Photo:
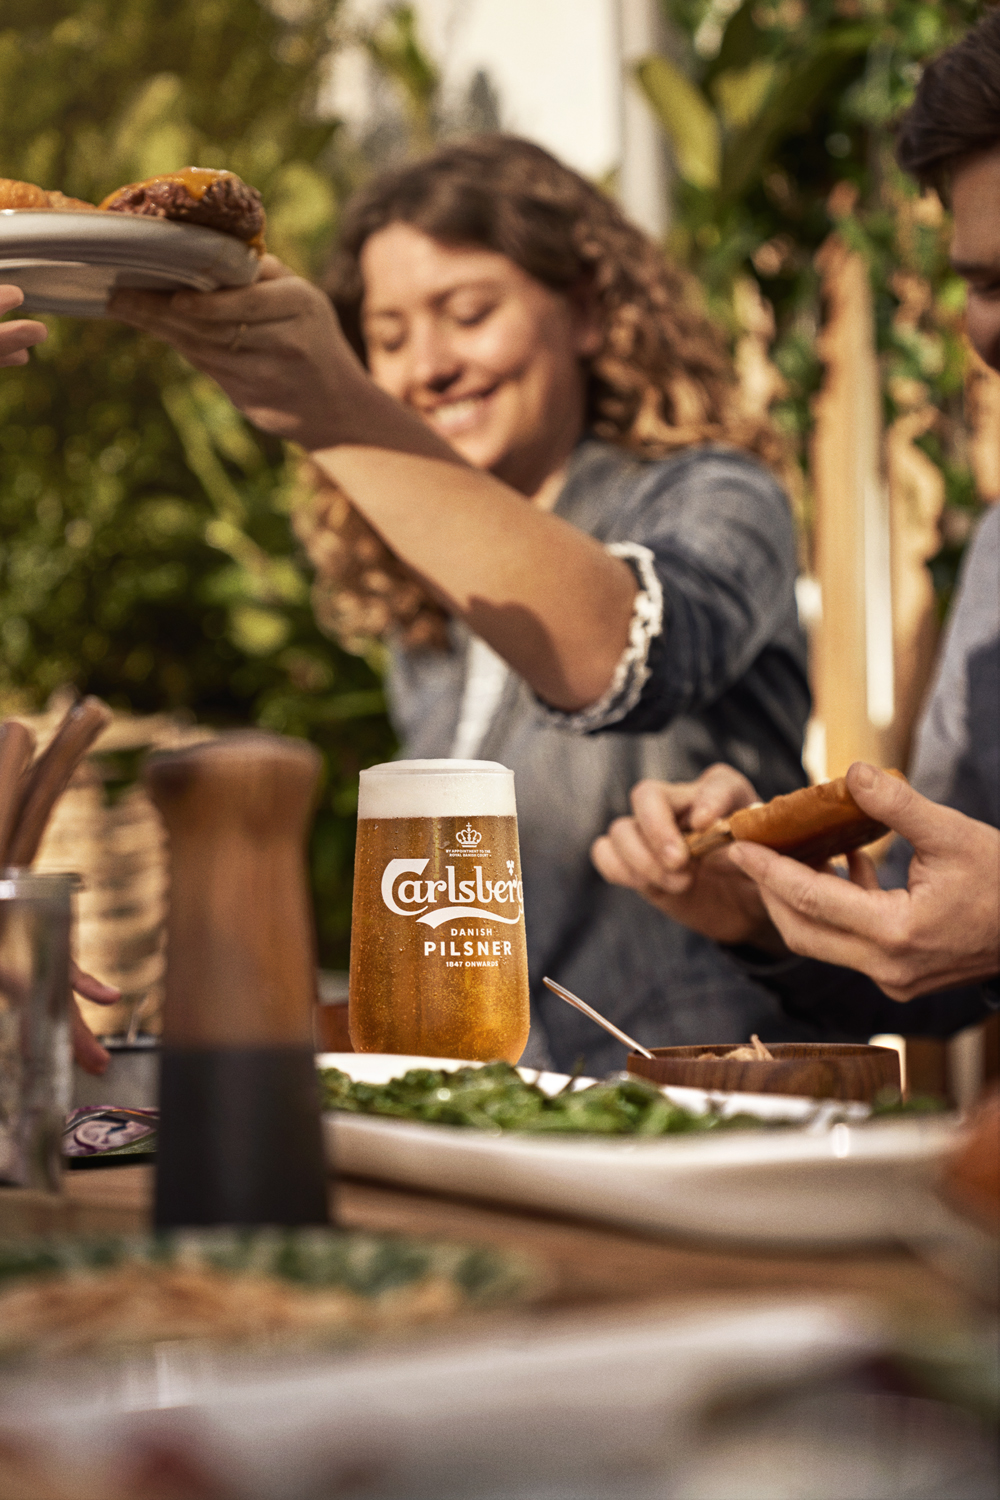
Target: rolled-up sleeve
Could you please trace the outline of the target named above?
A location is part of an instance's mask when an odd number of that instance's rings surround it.
[[[605,730],[649,732],[665,728],[676,716],[707,708],[740,681],[770,647],[775,647],[804,680],[804,648],[795,610],[794,587],[797,565],[794,529],[788,501],[774,478],[756,461],[734,450],[711,449],[648,465],[629,496],[609,518],[604,543],[633,567],[638,587],[628,644],[608,689],[597,702],[571,715],[545,710],[554,722],[583,733]]]

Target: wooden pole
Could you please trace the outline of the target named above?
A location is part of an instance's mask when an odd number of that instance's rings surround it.
[[[812,645],[815,712],[825,743],[825,776],[841,776],[854,759],[882,760],[882,732],[892,717],[891,603],[889,595],[888,512],[881,467],[882,424],[878,366],[874,344],[872,300],[866,264],[834,234],[817,254],[828,312],[819,347],[827,373],[816,401],[812,454],[815,562],[822,598],[822,617],[814,632]]]

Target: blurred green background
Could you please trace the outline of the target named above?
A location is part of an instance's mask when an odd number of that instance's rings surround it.
[[[24,370],[4,372],[0,386],[0,710],[36,709],[65,681],[136,713],[181,709],[212,725],[256,724],[312,740],[324,754],[325,780],[311,850],[321,958],[330,967],[346,966],[357,776],[360,767],[391,756],[395,748],[376,671],[320,634],[309,610],[309,576],[288,522],[296,477],[280,443],[262,438],[235,413],[213,383],[195,375],[174,354],[114,323],[52,318],[49,339]],[[316,116],[336,7],[307,0],[279,14],[254,0],[96,0],[92,3],[14,0],[4,5],[0,42],[0,172],[95,201],[121,183],[189,164],[228,167],[261,189],[268,209],[268,245],[299,271],[318,272],[334,228],[337,203],[353,178],[347,153],[338,152],[338,124]]]
[[[311,853],[321,963],[347,966],[357,771],[395,751],[385,712],[376,651],[351,657],[318,631],[309,608],[310,573],[289,525],[298,481],[282,445],[254,433],[218,392],[171,353],[111,323],[50,319],[50,336],[25,369],[0,374],[0,713],[35,710],[65,681],[136,713],[180,709],[213,726],[253,723],[313,741],[327,768]],[[901,379],[920,382],[945,418],[921,443],[946,476],[952,513],[971,515],[976,503],[961,440],[961,288],[946,267],[946,224],[913,217],[914,189],[894,170],[886,124],[912,93],[921,60],[963,30],[981,10],[966,0],[752,0],[666,0],[671,55],[647,60],[638,76],[671,144],[677,179],[671,250],[703,279],[712,311],[738,337],[738,286],[749,277],[776,310],[775,359],[787,383],[777,413],[798,446],[807,488],[810,402],[821,378],[816,343],[820,312],[814,252],[835,226],[868,257],[875,290],[889,420]],[[396,102],[383,131],[359,143],[321,108],[331,58],[346,36],[337,0],[6,0],[0,15],[0,172],[95,201],[120,184],[188,164],[229,167],[261,190],[268,210],[268,246],[306,275],[320,271],[345,194],[388,155],[423,147],[456,126],[493,124],[497,106],[484,80],[461,118],[444,113],[437,69],[422,47],[411,8],[394,5],[362,40]],[[907,295],[900,267],[929,289],[915,321],[898,317]],[[964,531],[954,524],[936,565],[946,594]]]
[[[637,69],[641,85],[668,138],[675,171],[674,212],[668,248],[699,277],[713,312],[736,339],[740,331],[740,283],[751,282],[774,311],[775,335],[770,354],[785,383],[772,412],[795,444],[804,477],[805,555],[809,552],[809,451],[813,399],[823,378],[818,341],[823,311],[816,252],[833,230],[866,259],[872,283],[886,425],[924,403],[937,407],[940,417],[918,444],[942,473],[946,490],[942,548],[932,564],[942,614],[947,605],[961,553],[980,505],[968,462],[963,392],[968,358],[963,336],[964,285],[948,266],[949,221],[894,164],[892,122],[912,99],[922,62],[962,35],[987,9],[973,0],[703,0],[664,0],[671,55],[649,59]]]

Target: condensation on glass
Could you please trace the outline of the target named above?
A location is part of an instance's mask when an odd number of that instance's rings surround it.
[[[361,773],[352,929],[349,1009],[351,1042],[358,1051],[517,1062],[528,1039],[529,1001],[524,912],[513,773],[494,761],[414,760],[379,765]]]

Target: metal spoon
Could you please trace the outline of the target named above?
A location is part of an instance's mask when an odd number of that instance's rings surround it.
[[[625,1033],[580,998],[564,987],[549,978],[545,977],[542,982],[553,992],[587,1016],[633,1051],[648,1059],[653,1059],[654,1054]]]

